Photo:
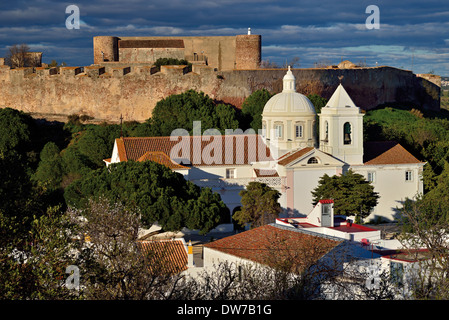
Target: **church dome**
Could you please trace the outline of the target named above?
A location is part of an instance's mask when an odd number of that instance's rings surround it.
[[[271,97],[264,107],[262,116],[280,116],[282,117],[289,116],[317,115],[313,104],[305,95],[296,92],[295,78],[289,67],[287,72],[283,79],[283,91]]]

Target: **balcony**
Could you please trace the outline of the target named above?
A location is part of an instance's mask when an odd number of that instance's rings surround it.
[[[207,179],[189,180],[196,185],[202,187],[208,187],[214,189],[226,189],[230,190],[235,189],[242,189],[251,182],[257,182],[264,183],[271,187],[276,188],[280,188],[286,185],[285,177],[255,177],[251,178],[240,178],[226,179],[222,178],[218,179]]]

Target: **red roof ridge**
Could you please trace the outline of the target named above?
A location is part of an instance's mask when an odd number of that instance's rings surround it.
[[[281,157],[278,159],[278,164],[285,166],[286,165],[297,159],[315,149],[316,148],[310,147],[304,147],[306,148],[298,149],[295,151],[293,151],[287,156],[285,158]]]

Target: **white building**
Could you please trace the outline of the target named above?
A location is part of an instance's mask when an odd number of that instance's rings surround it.
[[[401,208],[404,200],[423,192],[423,185],[421,177],[424,163],[417,159],[396,142],[363,142],[363,113],[353,102],[341,83],[337,88],[327,104],[319,115],[319,139],[316,135],[315,129],[317,117],[314,106],[307,97],[295,91],[295,78],[289,68],[284,78],[283,91],[270,99],[264,108],[262,121],[263,131],[258,135],[230,130],[232,134],[220,135],[202,135],[189,136],[185,130],[178,130],[176,134],[169,137],[120,138],[115,141],[112,157],[104,161],[108,164],[130,160],[139,161],[152,160],[166,165],[201,187],[210,187],[220,194],[232,215],[240,205],[239,192],[251,181],[263,182],[277,189],[281,194],[280,203],[284,210],[282,217],[306,216],[313,208],[311,191],[317,187],[319,178],[326,174],[330,176],[343,174],[350,169],[366,177],[373,185],[375,190],[380,196],[379,202],[366,221],[378,217],[391,221],[397,216],[397,208]],[[232,229],[232,223],[218,227],[221,231]]]

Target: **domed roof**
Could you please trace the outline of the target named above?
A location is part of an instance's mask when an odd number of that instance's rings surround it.
[[[293,116],[316,115],[316,113],[313,103],[304,95],[296,92],[295,77],[288,66],[288,70],[283,79],[283,91],[270,98],[266,104],[263,111],[263,116]]]

